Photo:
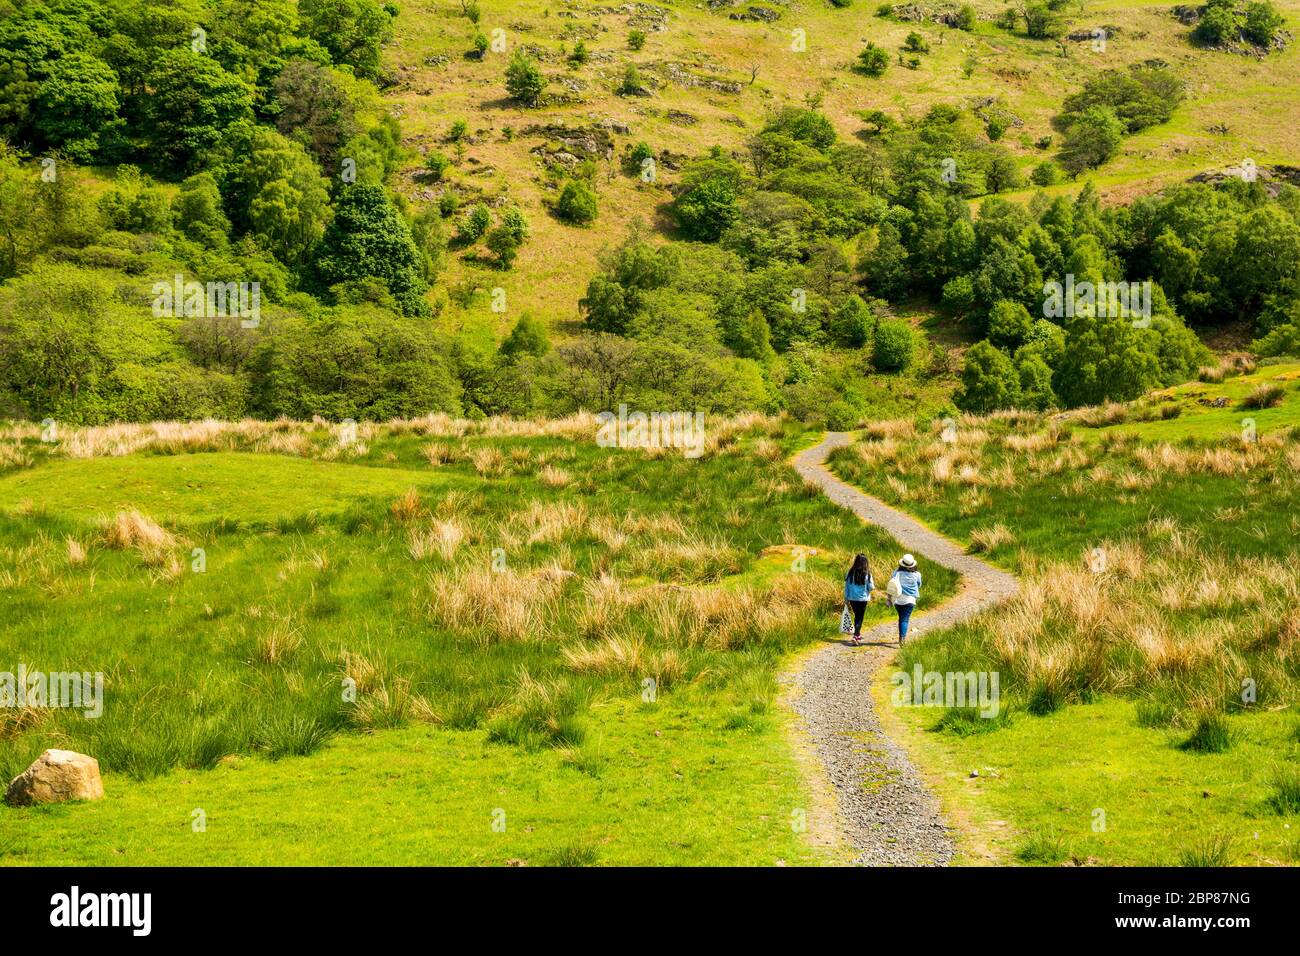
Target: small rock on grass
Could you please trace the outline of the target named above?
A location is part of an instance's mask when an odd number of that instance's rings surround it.
[[[14,806],[23,806],[39,803],[56,803],[69,801],[103,799],[104,792],[98,761],[93,757],[68,750],[48,749],[21,774],[9,784],[5,801]]]

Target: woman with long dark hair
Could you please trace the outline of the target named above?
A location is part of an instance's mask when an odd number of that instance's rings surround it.
[[[861,627],[866,606],[869,601],[874,584],[868,560],[865,554],[857,553],[845,579],[845,600],[852,610],[854,618],[854,628],[851,640],[854,645],[860,645]]]

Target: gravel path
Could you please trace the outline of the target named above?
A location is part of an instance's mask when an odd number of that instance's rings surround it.
[[[935,800],[902,748],[884,733],[870,693],[874,671],[891,660],[896,650],[897,626],[892,620],[863,633],[863,648],[836,641],[815,652],[800,669],[782,678],[794,685],[793,707],[824,768],[838,799],[840,828],[854,850],[855,865],[943,865],[951,859],[954,847]],[[948,627],[1012,595],[1017,587],[1015,577],[990,565],[911,518],[835,478],[823,465],[831,450],[850,443],[849,435],[831,432],[820,444],[796,455],[793,466],[804,477],[818,485],[831,500],[893,535],[902,549],[961,573],[962,581],[957,595],[933,611],[922,603],[912,620],[909,636]]]

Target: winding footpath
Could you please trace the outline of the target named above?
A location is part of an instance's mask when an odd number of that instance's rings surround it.
[[[829,644],[812,654],[799,669],[783,676],[793,687],[793,709],[800,719],[800,731],[815,752],[836,795],[839,829],[853,849],[855,865],[942,865],[952,860],[953,842],[934,797],[901,747],[886,735],[870,694],[875,671],[892,659],[897,649],[897,625],[892,619],[862,634],[862,648],[842,641]],[[1018,588],[1014,576],[991,565],[911,517],[837,479],[824,465],[831,450],[851,443],[849,434],[831,432],[817,445],[797,454],[792,463],[800,475],[820,487],[830,500],[892,535],[903,549],[961,574],[958,594],[935,609],[921,605],[912,621],[909,636],[949,627],[1013,595]]]

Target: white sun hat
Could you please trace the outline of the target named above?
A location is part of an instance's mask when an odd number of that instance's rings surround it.
[[[916,567],[916,561],[913,555],[909,553],[903,556],[900,563],[904,568],[911,569]]]

